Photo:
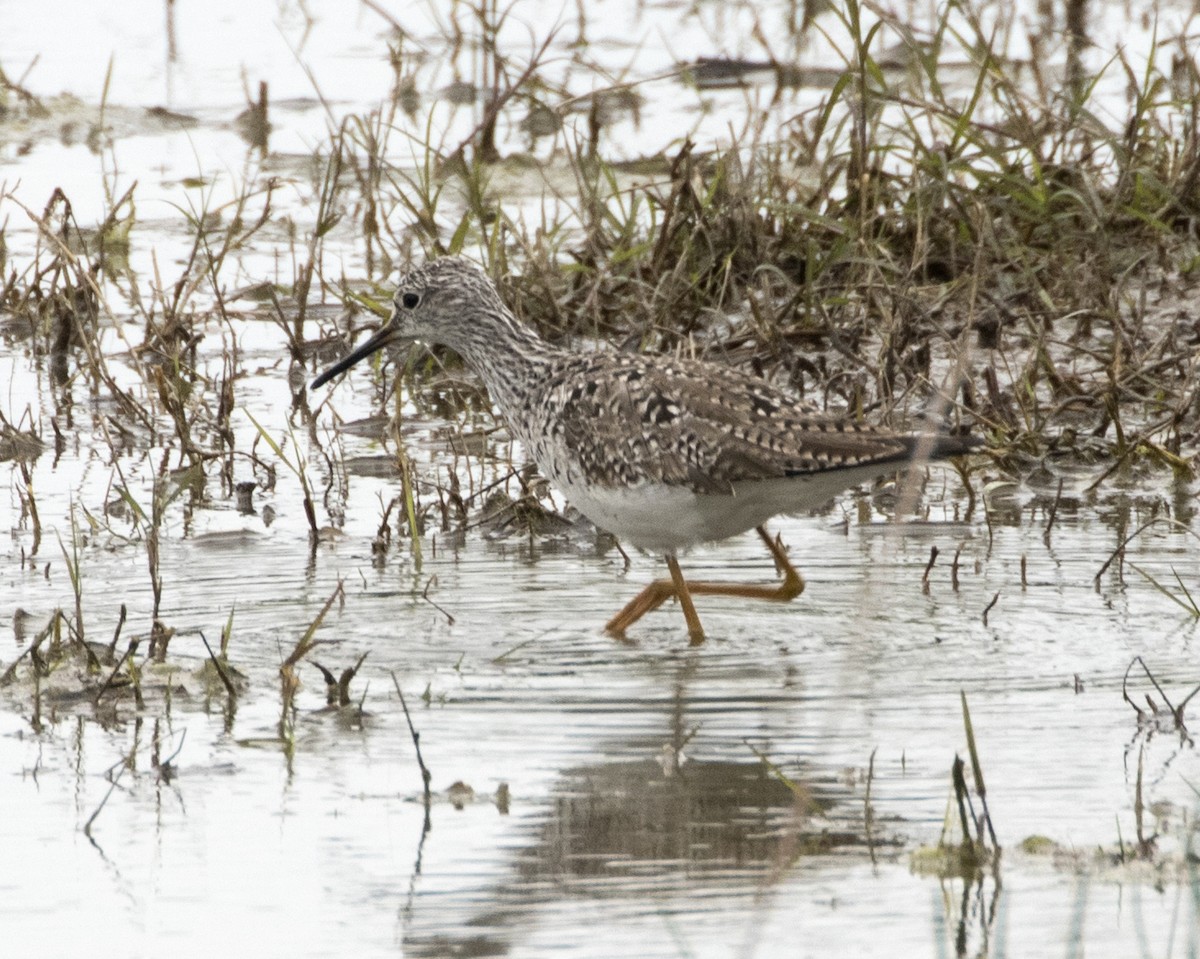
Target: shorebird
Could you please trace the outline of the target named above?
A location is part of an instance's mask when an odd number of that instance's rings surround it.
[[[374,336],[312,381],[314,389],[391,343],[415,341],[448,346],[479,374],[512,432],[551,483],[586,517],[624,542],[665,557],[671,579],[653,581],[606,624],[606,631],[620,637],[639,619],[671,598],[679,600],[693,645],[702,642],[705,634],[691,597],[699,594],[789,601],[802,593],[805,582],[790,562],[781,541],[768,533],[764,524],[773,516],[817,509],[841,491],[906,466],[965,454],[980,443],[976,438],[935,434],[903,434],[812,411],[802,402],[756,378],[712,362],[627,353],[581,352],[548,342],[514,316],[485,272],[467,259],[450,257],[431,261],[403,276],[393,297],[393,313]],[[727,538],[755,528],[771,554],[783,581],[773,585],[685,581],[677,559],[680,551],[695,544]]]

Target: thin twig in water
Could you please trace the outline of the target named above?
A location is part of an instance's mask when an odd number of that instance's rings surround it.
[[[404,696],[395,673],[391,672],[393,682],[399,697],[414,746],[417,760],[422,777],[425,814],[425,831],[430,828],[431,791],[430,790],[431,774],[424,762],[420,747],[420,733],[415,730]]]
[[[181,732],[178,746],[172,754],[165,760],[160,763],[160,768],[171,766],[180,753],[186,740],[187,728],[185,727]]]
[[[1176,709],[1176,718],[1179,725],[1183,726],[1183,713],[1187,705],[1200,691],[1200,685],[1197,685],[1179,705]]]
[[[110,687],[117,674],[126,661],[136,652],[139,642],[135,637],[130,643],[126,650],[114,667],[94,698],[94,703],[98,704],[103,695]]]
[[[1176,528],[1197,535],[1184,524],[1168,517],[1159,516],[1148,521],[1126,537],[1112,552],[1095,576],[1093,581],[1096,588],[1099,588],[1100,580],[1114,560],[1123,555],[1126,546],[1143,532],[1157,523],[1165,522]]]
[[[872,863],[876,864],[876,857],[873,839],[873,813],[871,803],[871,795],[873,780],[875,758],[877,751],[877,746],[870,754],[864,801],[864,827],[869,853]]]
[[[930,593],[929,580],[930,574],[933,568],[939,553],[938,547],[935,545],[930,548],[930,555],[922,577],[922,591],[926,594]]]
[[[1051,506],[1048,516],[1046,526],[1043,537],[1044,544],[1049,548],[1051,541],[1051,534],[1056,518],[1063,491],[1064,479],[1060,477],[1057,488],[1056,496]]]
[[[1128,562],[1128,566],[1144,578],[1161,593],[1194,617],[1200,617],[1200,611],[1176,570],[1172,567],[1176,580],[1187,598],[1186,602],[1173,593],[1152,576],[1140,567],[1132,562]]]
[[[422,593],[422,598],[445,616],[449,626],[455,625],[455,617],[429,597],[429,590],[437,581],[437,577],[434,573],[427,582]]]
[[[127,618],[127,607],[123,602],[120,608],[118,622],[115,628],[113,638],[108,648],[109,657],[115,656],[115,651],[122,630]]]
[[[536,641],[547,633],[544,633],[538,636],[523,640],[506,650],[492,659],[490,663],[497,664],[502,662],[509,656],[528,645]]]
[[[122,761],[118,766],[118,771],[114,777],[110,782],[109,788],[97,807],[87,821],[83,829],[84,834],[90,839],[92,826],[114,791],[118,784],[120,779],[128,765],[128,761]]]
[[[1156,679],[1149,669],[1140,655],[1133,657],[1127,669],[1123,680],[1122,695],[1140,717],[1143,712],[1130,698],[1127,692],[1127,684],[1129,673],[1135,664],[1140,664],[1147,677],[1158,692],[1169,709],[1178,717],[1177,711]]]
[[[967,738],[968,749],[977,791],[980,797],[983,814],[994,851],[999,852],[1001,848],[998,843],[987,802],[986,787],[984,781],[967,701],[965,691],[960,691],[965,730]]]
[[[984,608],[982,615],[982,621],[985,628],[988,624],[988,618],[989,612],[996,606],[1001,592],[997,591],[994,595],[990,603]]]
[[[1200,691],[1200,685],[1196,686],[1177,706],[1173,705],[1163,689],[1140,656],[1135,656],[1129,665],[1123,678],[1122,691],[1123,697],[1136,712],[1140,720],[1144,713],[1132,700],[1127,693],[1128,676],[1135,663],[1139,663],[1170,711],[1179,729],[1186,730],[1186,725],[1184,721],[1184,712],[1187,705]]]
[[[200,631],[200,636],[212,663],[217,671],[219,676],[229,695],[232,697],[236,697],[236,690],[219,660],[214,653],[203,632],[204,631]]]

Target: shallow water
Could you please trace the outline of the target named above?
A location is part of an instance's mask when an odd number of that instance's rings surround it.
[[[1089,493],[1095,473],[1068,475],[1047,537],[1058,477],[1014,487],[977,475],[975,509],[953,474],[935,470],[919,489],[919,522],[896,523],[891,493],[848,493],[823,514],[775,522],[808,587],[791,605],[702,602],[709,643],[690,650],[678,610],[667,606],[640,623],[624,646],[601,634],[602,623],[661,567],[637,554],[629,571],[612,545],[582,525],[543,538],[479,523],[474,501],[467,535],[440,532],[432,509],[419,561],[391,515],[392,544],[381,560],[371,549],[385,507],[399,491],[390,455],[364,430],[334,428],[379,412],[366,370],[313,397],[287,367],[284,333],[256,315],[205,326],[196,368],[215,381],[234,341],[246,376],[236,382],[235,445],[263,461],[235,460],[234,481],[257,483],[251,514],[210,474],[206,499],[174,498],[161,521],[162,622],[175,629],[165,667],[145,665],[146,704],[72,680],[72,665],[36,685],[28,672],[0,690],[0,915],[7,947],[54,957],[117,942],[126,954],[207,955],[245,941],[262,954],[447,956],[1197,955],[1200,887],[1190,849],[1200,769],[1193,743],[1165,722],[1141,724],[1121,693],[1132,659],[1140,655],[1176,705],[1199,683],[1194,619],[1153,583],[1183,598],[1172,571],[1194,592],[1198,537],[1163,520],[1130,542],[1124,561],[1093,581],[1122,539],[1156,516],[1195,523],[1190,483],[1118,476]],[[117,489],[148,510],[162,463],[181,465],[171,438],[113,437],[126,414],[82,377],[60,386],[19,330],[6,327],[0,347],[0,410],[15,424],[27,412],[48,446],[23,475],[9,461],[0,593],[15,630],[0,665],[12,664],[57,609],[75,610],[66,558],[78,548],[85,639],[107,644],[125,604],[130,615],[117,649],[149,631],[153,603],[145,538]],[[252,14],[232,5],[211,14],[227,45],[199,44],[213,24],[180,23],[181,57],[168,71],[151,57],[118,56],[113,108],[165,103],[201,118],[188,134],[119,136],[114,154],[34,137],[29,154],[5,141],[2,174],[39,211],[52,184],[66,184],[80,216],[103,196],[96,183],[112,159],[147,183],[131,264],[170,263],[187,241],[166,201],[194,167],[239,169],[247,148],[227,125],[240,107],[240,62],[270,75],[279,112],[271,163],[295,171],[326,119],[282,40],[303,34],[299,7]],[[969,881],[923,869],[920,850],[955,828],[950,764],[967,753],[960,694],[967,696],[1003,860]],[[425,505],[456,475],[465,494],[496,483],[519,495],[503,435],[487,439],[488,457],[454,455],[463,431],[409,401],[402,429]],[[326,97],[362,107],[363,86],[391,83],[372,16],[337,18],[322,7],[299,61],[316,64]],[[318,668],[303,662],[292,746],[280,742],[280,665],[341,582],[343,590],[308,657],[338,673],[368,654],[350,689],[357,707],[328,710]],[[691,551],[683,567],[694,578],[769,579],[771,564],[753,535]],[[109,48],[156,47],[162,31],[139,12],[90,24],[94,42],[75,67],[100,87]],[[141,336],[136,320],[121,314],[98,336],[117,381],[144,391],[127,351]],[[232,615],[229,661],[246,679],[236,700],[195,676]],[[308,471],[324,535],[311,550],[298,479],[260,438],[247,412]],[[40,53],[48,91],[71,61],[18,28],[0,46],[4,68]],[[248,282],[292,269],[274,239],[238,260]],[[638,8],[701,38],[721,15],[703,6],[694,19],[670,7]],[[394,684],[403,689],[433,782],[427,816],[413,744]],[[1114,862],[1136,839],[1139,807],[1145,835],[1161,833],[1155,864]],[[1138,706],[1162,696],[1135,667],[1128,692]],[[361,273],[363,250],[335,234],[330,248]],[[746,93],[715,91],[711,130]],[[15,215],[6,234],[12,257],[33,239]],[[297,175],[288,207],[303,224],[305,184]],[[641,68],[645,76],[673,60],[662,42]],[[1048,836],[1054,852],[1022,852],[1029,836]],[[23,505],[31,490],[40,514],[41,542]],[[931,546],[941,553],[922,589]],[[961,546],[957,589],[949,563]],[[492,425],[478,413],[465,432]]]
[[[1142,655],[1177,703],[1194,682],[1194,622],[1140,576],[1090,582],[1118,539],[1100,515],[1128,509],[1132,528],[1157,497],[1116,497],[1060,513],[1047,549],[1036,505],[988,539],[981,520],[888,526],[865,498],[848,498],[827,515],[777,522],[809,587],[796,603],[775,608],[722,600],[701,605],[710,642],[690,650],[676,609],[652,614],[627,648],[600,633],[602,622],[656,567],[640,556],[629,573],[588,534],[549,544],[471,534],[459,549],[426,550],[419,574],[402,549],[375,565],[368,541],[385,481],[352,477],[347,533],[309,555],[297,487],[280,479],[272,527],[223,509],[193,513],[191,527],[242,525],[242,534],[172,532],[163,551],[164,619],[177,629],[169,660],[184,678],[168,707],[43,705],[36,729],[28,684],[6,689],[0,815],[11,867],[2,882],[7,928],[16,940],[60,943],[65,954],[95,936],[200,954],[236,934],[268,937],[281,950],[313,956],[353,943],[357,951],[429,955],[794,954],[825,954],[833,944],[857,954],[921,954],[948,946],[961,925],[976,952],[1066,954],[1078,928],[1091,954],[1125,955],[1134,943],[1187,939],[1197,914],[1187,884],[1156,885],[1152,868],[1103,866],[1090,853],[1131,839],[1138,758],[1144,749],[1144,787],[1168,831],[1182,830],[1199,775],[1194,749],[1175,734],[1140,732],[1120,689],[1131,656]],[[911,873],[913,849],[938,840],[950,795],[949,762],[965,750],[959,691],[969,700],[1004,858],[1001,890]],[[337,671],[370,653],[353,688],[367,715],[326,713],[319,674],[305,665],[294,751],[274,741],[279,711],[277,667],[340,579],[347,597],[320,632],[314,659]],[[85,622],[105,642],[122,601],[130,606],[130,630],[145,632],[150,587],[138,549],[106,546],[98,536],[82,551]],[[44,547],[35,570],[20,571],[21,531],[6,552],[5,592],[38,623],[71,598],[56,544]],[[214,640],[233,608],[232,662],[249,680],[234,708],[187,677],[204,658],[195,629]],[[753,536],[689,554],[690,574],[764,579],[770,568]],[[1195,537],[1150,531],[1127,557],[1159,577],[1196,567]],[[79,505],[96,509],[84,455],[39,458],[34,487],[79,489]],[[437,793],[424,834],[419,774],[391,675],[405,691]],[[1012,847],[1036,833],[1078,852],[1079,862],[1025,855]],[[126,757],[130,764],[86,837],[82,830],[110,789],[104,773]],[[873,752],[873,837],[864,830],[865,773]],[[920,581],[931,544],[943,549],[925,596]],[[75,935],[49,922],[66,907],[82,919]],[[963,543],[959,591],[952,590],[947,557]],[[581,935],[580,907],[605,930],[601,940]],[[445,793],[460,781],[475,797],[456,810]],[[47,496],[42,512],[64,522],[68,503]],[[794,793],[762,763],[763,756],[799,789]],[[951,484],[944,507],[963,506]],[[980,612],[1000,592],[985,628]],[[171,776],[154,766],[174,754]],[[1135,673],[1137,695],[1152,691]]]

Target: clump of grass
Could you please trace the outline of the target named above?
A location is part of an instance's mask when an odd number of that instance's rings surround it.
[[[951,781],[959,831],[958,841],[949,840],[951,818],[948,812],[946,825],[936,847],[919,849],[913,855],[913,867],[919,871],[973,878],[985,867],[998,868],[1001,849],[996,837],[987,800],[987,792],[966,696],[962,692],[961,699],[973,788],[967,782],[966,763],[956,754],[951,769]]]
[[[1113,473],[1136,467],[1187,471],[1194,375],[1185,330],[1156,315],[1140,292],[1162,274],[1186,282],[1200,256],[1189,227],[1200,208],[1200,140],[1195,103],[1200,77],[1187,57],[1167,72],[1155,66],[1172,52],[1164,40],[1139,64],[1123,55],[1088,77],[1076,39],[1069,79],[1057,88],[1041,70],[1013,62],[969,7],[948,5],[926,35],[855,3],[795,20],[788,53],[769,49],[766,30],[757,38],[781,91],[805,79],[788,70],[792,50],[815,31],[844,58],[821,102],[781,122],[777,105],[753,106],[725,145],[705,149],[689,140],[632,164],[607,160],[600,116],[606,103],[637,99],[636,84],[618,79],[579,96],[550,79],[547,31],[519,56],[498,47],[506,11],[489,1],[455,12],[447,56],[470,55],[478,117],[468,137],[446,144],[410,96],[415,60],[396,47],[397,99],[389,108],[334,124],[313,161],[315,216],[305,249],[295,250],[290,302],[274,301],[294,362],[313,355],[304,324],[314,297],[332,291],[356,311],[367,294],[324,268],[324,247],[335,230],[351,230],[364,242],[369,278],[382,277],[417,255],[471,250],[488,262],[518,312],[550,336],[602,335],[640,348],[715,354],[780,380],[820,404],[882,419],[901,418],[941,393],[990,433],[1006,467],[1019,472],[1040,457],[1102,459]],[[115,253],[133,221],[133,192],[118,192],[98,232],[79,229],[67,198],[57,193],[37,215],[43,245],[31,270],[4,276],[2,299],[17,315],[31,317],[48,352],[86,351],[83,369],[149,430],[165,412],[189,466],[223,451],[222,486],[232,487],[232,368],[224,373],[214,413],[194,363],[199,326],[208,315],[231,321],[221,271],[233,255],[252,246],[272,219],[277,182],[266,178],[219,207],[204,188],[184,210],[193,240],[178,274],[142,291]],[[492,184],[496,170],[534,167],[529,156],[503,155],[501,132],[537,110],[553,143],[553,162],[572,171],[575,183],[539,223],[510,215]],[[155,407],[149,411],[104,374],[104,353],[90,346],[107,276],[144,320],[143,373]],[[1128,115],[1106,122],[1106,89],[1118,77],[1129,87]],[[412,168],[395,166],[397,140],[411,145]],[[945,66],[957,56],[966,80],[946,83]],[[422,381],[431,365],[417,362],[409,374]],[[587,115],[586,132],[563,121]],[[951,359],[959,374],[940,376]],[[255,104],[265,124],[265,94]]]
[[[290,652],[281,663],[279,670],[281,685],[281,713],[278,729],[279,738],[289,753],[294,747],[295,713],[295,697],[301,686],[300,678],[296,667],[319,644],[315,635],[334,603],[345,599],[343,584],[339,581],[336,587]]]
[[[110,643],[104,644],[85,640],[69,614],[57,608],[28,644],[0,674],[0,686],[15,697],[30,695],[34,726],[40,726],[44,709],[55,717],[64,712],[88,715],[103,710],[106,717],[116,720],[122,707],[130,703],[139,711],[152,708],[169,713],[172,696],[179,683],[180,667],[167,659],[167,645],[174,632],[157,622],[148,635],[133,635],[120,647],[128,609],[122,604]],[[231,695],[243,680],[223,656],[216,664]]]
[[[773,141],[755,134],[768,124],[762,116],[748,120],[743,140],[705,151],[688,141],[655,161],[655,174],[634,185],[590,142],[557,141],[576,178],[567,216],[531,228],[510,216],[488,187],[489,171],[520,158],[500,156],[495,133],[497,113],[531,100],[561,115],[571,110],[534,71],[484,69],[493,90],[471,139],[444,152],[427,141],[416,173],[372,181],[372,209],[404,206],[427,255],[476,248],[522,316],[550,336],[602,334],[648,349],[718,354],[778,378],[822,404],[887,419],[943,393],[990,433],[1006,467],[1019,472],[1047,452],[1056,458],[1106,458],[1113,472],[1138,464],[1187,472],[1190,466],[1178,453],[1192,435],[1187,415],[1196,375],[1182,331],[1165,327],[1136,293],[1165,268],[1185,277],[1198,254],[1188,226],[1200,208],[1200,130],[1192,96],[1200,81],[1187,63],[1169,77],[1152,65],[1166,47],[1155,48],[1141,68],[1120,54],[1105,70],[1123,75],[1132,90],[1126,122],[1102,122],[1100,75],[1055,88],[1036,71],[1031,84],[968,8],[948,7],[925,39],[889,16],[869,23],[858,3],[847,3],[822,30],[846,58],[823,103],[794,117]],[[944,84],[940,72],[951,52],[969,58],[967,86]],[[443,215],[443,187],[457,181],[465,197],[462,215]],[[882,59],[883,37],[899,38],[905,71]],[[944,386],[935,373],[948,358],[960,372]],[[486,6],[479,8],[481,37],[493,36]],[[386,139],[376,121],[369,142],[376,147]],[[418,362],[409,369],[419,379],[430,369]]]

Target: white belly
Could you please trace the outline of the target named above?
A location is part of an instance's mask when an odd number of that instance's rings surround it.
[[[643,484],[627,487],[584,487],[560,482],[556,484],[571,504],[596,524],[630,545],[655,553],[669,554],[698,543],[724,539],[760,526],[776,515],[809,511],[821,507],[841,491],[896,469],[892,467],[871,466],[817,473],[804,476],[739,483],[731,495],[697,494],[686,488],[656,484]]]
[[[697,543],[733,535],[756,524],[712,536],[708,515],[712,509],[702,501],[711,497],[699,497],[687,489],[658,485],[643,485],[622,488],[598,488],[564,487],[562,491],[570,504],[580,511],[599,527],[612,533],[625,543],[659,554],[674,554],[678,549]]]

